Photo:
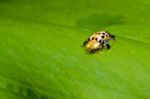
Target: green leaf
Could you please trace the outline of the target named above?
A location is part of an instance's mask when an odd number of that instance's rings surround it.
[[[96,0],[52,0],[27,0],[23,1],[15,0],[1,0],[0,3],[0,99],[150,99],[150,52],[149,54],[150,44],[149,40],[150,36],[149,31],[150,31],[149,24],[150,26],[149,16],[150,2],[147,0],[142,1],[132,0],[121,1],[117,0],[106,0],[102,1]],[[82,44],[94,31],[107,30],[116,36],[116,41],[110,50],[101,51],[100,53],[92,54],[88,54],[85,49],[80,47]]]

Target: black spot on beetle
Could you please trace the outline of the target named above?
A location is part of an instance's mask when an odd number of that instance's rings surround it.
[[[103,44],[104,44],[104,41],[100,42]]]
[[[99,40],[100,44],[102,41],[103,40]]]
[[[99,40],[99,43],[104,44],[104,40],[100,39],[102,40]]]

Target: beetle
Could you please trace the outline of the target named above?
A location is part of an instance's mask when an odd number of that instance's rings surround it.
[[[83,46],[87,48],[86,49],[90,52],[94,52],[98,50],[102,50],[104,47],[105,45],[107,49],[110,49],[111,45],[110,47],[109,41],[112,39],[115,39],[115,37],[116,36],[112,35],[106,31],[99,31],[97,32],[96,32],[92,35],[85,41],[83,42]]]

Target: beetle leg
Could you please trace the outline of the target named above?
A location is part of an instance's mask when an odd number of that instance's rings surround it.
[[[110,49],[111,45],[110,47],[110,44],[106,44],[107,49]]]
[[[89,40],[90,42],[90,38],[88,38],[88,41],[87,39],[84,43],[83,41],[83,46],[85,46],[88,42]]]
[[[115,35],[110,35],[111,38],[115,39]]]

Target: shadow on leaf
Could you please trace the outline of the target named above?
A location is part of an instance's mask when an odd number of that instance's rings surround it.
[[[124,21],[124,18],[121,16],[116,15],[118,16],[116,16],[108,14],[101,14],[103,15],[96,14],[92,14],[92,15],[85,17],[80,18],[76,23],[76,27],[82,29],[88,29],[96,31],[101,30],[109,26],[122,24],[126,23]]]

